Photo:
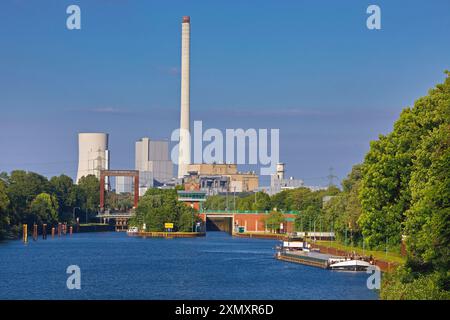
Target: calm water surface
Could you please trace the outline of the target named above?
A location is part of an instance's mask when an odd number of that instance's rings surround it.
[[[367,273],[336,272],[274,260],[274,251],[277,241],[269,240],[234,238],[223,232],[209,232],[205,238],[185,239],[144,239],[136,237],[129,237],[124,233],[106,232],[108,233],[83,233],[60,238],[32,241],[25,245],[20,241],[0,242],[0,299],[377,299],[377,293],[366,288]],[[81,270],[81,290],[68,290],[66,286],[67,275],[66,268],[70,265],[78,265]]]

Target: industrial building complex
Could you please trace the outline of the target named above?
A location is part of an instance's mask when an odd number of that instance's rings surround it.
[[[173,176],[173,164],[169,156],[169,145],[168,141],[162,141],[152,140],[148,137],[144,137],[135,143],[135,170],[138,170],[140,175],[139,184],[140,194],[143,195],[148,188],[162,186],[171,183]]]
[[[202,209],[202,204],[208,196],[232,193],[248,193],[262,191],[272,195],[287,189],[305,187],[303,180],[291,178],[285,179],[285,163],[277,163],[276,172],[272,174],[270,186],[264,187],[259,187],[259,177],[254,171],[240,172],[236,164],[230,163],[191,163],[190,123],[190,17],[185,16],[182,20],[181,63],[181,91],[179,139],[178,152],[178,170],[175,178],[173,170],[174,164],[170,157],[169,142],[165,140],[155,140],[148,137],[143,137],[135,142],[135,161],[134,170],[122,169],[111,170],[107,133],[80,133],[78,136],[79,154],[77,182],[83,177],[91,174],[100,179],[100,210],[99,217],[105,220],[111,219],[110,211],[107,207],[105,193],[112,190],[108,177],[114,177],[115,181],[114,191],[123,197],[134,193],[133,208],[137,207],[139,197],[144,195],[149,188],[173,188],[177,185],[184,185],[184,190],[178,192],[179,200],[201,211],[202,217],[205,223],[212,219],[225,219],[227,228],[231,230],[238,227],[251,231],[265,231],[264,220],[268,213],[246,212],[209,213]],[[286,218],[285,231],[293,228],[294,213],[285,213]],[[124,221],[130,216],[121,213],[115,218]],[[231,226],[227,223],[232,220]]]

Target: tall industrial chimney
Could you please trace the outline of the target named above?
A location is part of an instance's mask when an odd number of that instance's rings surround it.
[[[181,69],[181,103],[180,126],[179,156],[178,167],[178,178],[181,178],[187,174],[187,167],[190,162],[190,96],[190,20],[190,16],[184,16],[182,22],[182,36]]]

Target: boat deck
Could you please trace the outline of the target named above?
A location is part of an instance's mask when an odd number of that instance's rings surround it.
[[[317,267],[324,268],[328,268],[328,259],[332,256],[316,252],[312,252],[294,251],[281,251],[277,253],[276,258],[280,260],[312,266]]]

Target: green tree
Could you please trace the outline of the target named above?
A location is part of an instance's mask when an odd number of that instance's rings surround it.
[[[40,224],[45,223],[52,224],[58,222],[58,202],[56,197],[51,195],[47,193],[41,193],[31,202],[30,209],[30,213],[28,219],[27,219],[29,224],[35,223]]]
[[[206,200],[203,205],[203,208],[207,210],[225,210],[226,208],[226,198],[222,196],[218,195],[211,195],[213,196],[208,196]]]
[[[129,225],[141,228],[145,222],[147,232],[148,231],[164,231],[164,223],[174,223],[174,227],[175,231],[191,231],[194,223],[201,220],[200,219],[197,212],[192,208],[187,206],[183,203],[178,201],[178,198],[176,190],[154,189],[149,189],[140,201],[134,217],[130,220]]]
[[[185,206],[180,208],[180,212],[178,220],[176,224],[177,226],[178,231],[184,232],[188,232],[192,231],[196,222],[200,221],[200,219],[194,209],[185,205]]]
[[[100,185],[99,180],[96,176],[92,175],[88,175],[80,178],[78,182],[78,190],[75,192],[79,192],[77,196],[81,202],[81,206],[85,211],[86,209],[90,212],[95,212],[99,209],[100,191]]]
[[[432,131],[430,135],[422,140],[421,146],[416,152],[410,184],[412,199],[410,208],[406,213],[405,233],[407,237],[407,244],[409,263],[414,271],[433,270],[441,272],[445,277],[450,269],[450,145],[450,124],[444,124]],[[450,285],[449,279],[445,280]]]
[[[267,193],[263,192],[257,192],[255,195],[256,201],[253,206],[253,210],[256,210],[260,212],[270,211],[272,209],[271,206],[271,199],[269,195]]]
[[[11,174],[8,180],[8,185],[7,192],[10,202],[10,213],[11,224],[17,227],[22,223],[25,222],[29,212],[31,202],[41,193],[50,193],[49,181],[45,177],[33,172],[28,172],[20,170],[11,171]]]
[[[271,230],[271,232],[275,232],[274,231],[278,232],[280,229],[280,224],[285,222],[285,218],[282,212],[274,211],[270,213],[269,213],[267,217],[265,219],[265,225],[267,229]]]
[[[73,180],[69,177],[65,175],[61,175],[52,177],[49,182],[50,184],[50,189],[53,195],[55,195],[57,199],[59,208],[58,213],[59,218],[62,220],[70,218],[72,214],[73,207],[75,207],[78,199],[74,197],[74,193],[73,189],[74,187]]]
[[[320,231],[319,228],[320,223],[323,223],[323,221],[320,221],[321,211],[317,206],[311,205],[306,208],[306,209],[302,211],[296,219],[296,225],[299,225],[299,219],[302,226],[303,224],[303,229],[309,231],[314,231],[314,227],[316,227],[316,231]]]
[[[10,202],[8,197],[5,183],[1,180],[0,181],[0,240],[5,238],[7,235],[9,227],[10,221],[9,215],[7,211]]]
[[[236,209],[240,211],[248,211],[253,210],[254,200],[254,196],[252,195],[236,199]]]
[[[362,169],[362,182],[360,196],[362,208],[362,214],[359,220],[359,224],[368,243],[372,246],[382,246],[386,241],[393,246],[398,246],[401,241],[405,219],[405,213],[409,210],[411,203],[411,194],[410,183],[416,151],[424,138],[432,131],[444,123],[448,123],[449,116],[450,82],[447,72],[447,77],[444,83],[429,91],[428,95],[417,100],[412,108],[404,109],[395,124],[392,132],[385,136],[381,135],[377,141],[371,142],[370,149],[365,158]]]
[[[354,165],[348,176],[342,182],[343,191],[337,195],[331,198],[329,202],[324,205],[323,209],[324,217],[328,231],[331,227],[334,231],[338,240],[344,240],[346,233],[352,241],[362,241],[360,228],[358,221],[362,211],[359,195],[361,187],[362,172],[361,171],[361,165]]]
[[[281,211],[282,210],[291,210],[293,206],[292,204],[292,200],[289,196],[292,191],[288,190],[284,190],[275,194],[271,197],[271,207],[275,210]]]

